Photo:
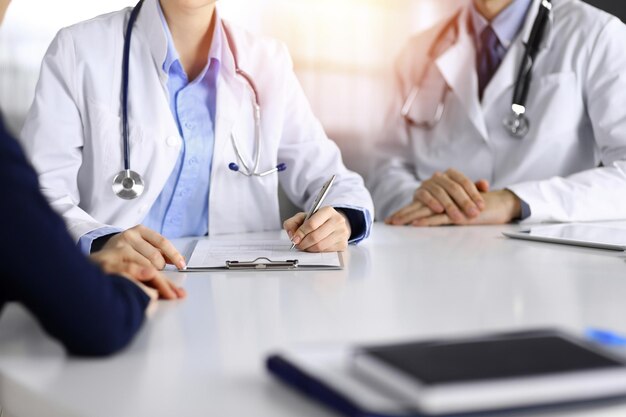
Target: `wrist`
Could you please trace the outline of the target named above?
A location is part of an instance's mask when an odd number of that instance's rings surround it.
[[[349,238],[348,237],[348,241],[352,235],[352,229],[350,219],[349,217],[342,209],[338,208],[336,209],[335,209],[342,217],[345,222],[346,226],[348,230],[348,234]]]
[[[502,201],[504,202],[506,217],[507,215],[507,223],[521,218],[522,214],[522,209],[521,200],[516,194],[509,190],[506,189],[499,192],[503,196]]]

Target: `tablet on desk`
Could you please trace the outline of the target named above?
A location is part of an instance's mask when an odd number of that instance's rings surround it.
[[[613,250],[620,251],[626,250],[626,229],[623,229],[605,226],[585,224],[558,224],[560,225],[541,226],[537,226],[525,231],[515,232],[504,232],[503,234],[510,238],[571,245]]]
[[[556,331],[539,331],[449,340],[357,348],[353,358],[353,367],[356,375],[381,390],[420,415],[449,415],[543,406],[624,396],[626,392],[626,367],[622,361],[584,342]]]

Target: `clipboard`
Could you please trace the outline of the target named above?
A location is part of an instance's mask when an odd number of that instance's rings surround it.
[[[340,252],[322,253],[311,253],[289,250],[291,242],[285,240],[244,241],[201,239],[195,242],[187,266],[186,272],[219,271],[302,271],[325,270],[340,270],[344,268],[343,256]]]

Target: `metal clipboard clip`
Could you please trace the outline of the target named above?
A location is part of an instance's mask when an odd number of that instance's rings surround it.
[[[273,261],[265,257],[260,257],[250,261],[226,261],[226,268],[232,270],[275,270],[279,269],[282,270],[289,269],[287,270],[297,269],[299,264],[299,260]],[[267,261],[265,262],[259,262],[261,261]]]

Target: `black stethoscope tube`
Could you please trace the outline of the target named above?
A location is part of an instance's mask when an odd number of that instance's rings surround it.
[[[532,72],[536,57],[539,51],[539,47],[544,35],[545,30],[550,17],[551,4],[550,0],[542,0],[539,13],[533,25],[529,39],[526,45],[524,56],[517,77],[513,98],[513,104],[521,106],[525,108],[532,79]]]
[[[124,170],[130,170],[130,151],[128,117],[128,100],[129,78],[129,70],[130,50],[132,31],[136,20],[143,4],[143,0],[140,0],[131,13],[128,23],[125,37],[123,53],[122,84],[122,127],[124,159]]]

